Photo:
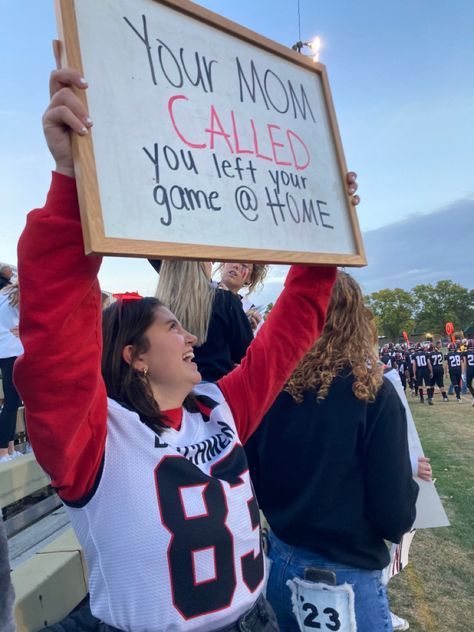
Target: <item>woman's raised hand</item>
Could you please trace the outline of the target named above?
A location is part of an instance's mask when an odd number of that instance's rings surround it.
[[[76,94],[75,89],[84,90],[89,86],[77,70],[64,68],[55,70],[51,73],[50,82],[50,90],[51,100],[43,116],[43,128],[46,140],[51,153],[56,162],[56,170],[62,174],[74,177],[74,169],[70,135],[71,131],[80,135],[86,135],[93,124],[84,105]]]

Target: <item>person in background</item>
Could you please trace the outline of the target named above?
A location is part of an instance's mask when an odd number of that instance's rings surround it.
[[[427,386],[428,404],[433,405],[433,399],[434,387],[431,386],[433,372],[430,360],[429,355],[421,344],[417,342],[417,347],[413,357],[412,364],[415,377],[417,392],[419,395],[420,403],[424,404],[424,396],[423,385]]]
[[[247,263],[227,262],[221,264],[218,269],[220,272],[220,280],[217,287],[229,290],[241,300],[241,306],[248,318],[253,331],[255,332],[262,320],[262,316],[260,312],[252,302],[247,297],[262,285],[268,271],[268,265],[253,263]],[[246,295],[240,294],[244,287],[247,289]]]
[[[249,320],[242,310],[240,300],[231,292],[214,287],[211,283],[211,262],[204,262],[177,260],[166,260],[161,263],[159,281],[155,295],[174,313],[185,329],[194,333],[198,339],[194,348],[194,359],[204,381],[215,382],[228,373],[241,362],[253,337]]]
[[[443,355],[439,349],[432,344],[431,343],[429,350],[429,357],[433,372],[431,381],[432,393],[432,398],[434,393],[434,388],[436,385],[441,392],[443,402],[449,402],[444,384],[444,380]]]
[[[16,360],[23,352],[23,347],[19,337],[18,323],[19,319],[18,305],[19,301],[19,291],[17,283],[5,287],[0,292],[0,367],[2,374],[4,397],[4,401],[0,416],[0,463],[7,462],[14,458],[21,457],[22,453],[14,450],[14,441],[17,413],[21,400],[13,382],[13,368]]]
[[[394,355],[392,354],[392,350],[388,344],[384,345],[380,352],[380,360],[384,366],[389,367],[391,368],[394,362]]]
[[[468,388],[467,390],[466,369],[466,363],[465,360],[461,377],[461,395],[467,394]],[[458,350],[462,353],[465,359],[465,353],[468,347],[467,345],[468,341],[466,338],[463,338],[460,345],[458,346]]]
[[[445,374],[448,375],[455,393],[457,402],[462,404],[461,391],[462,374],[464,371],[464,358],[462,353],[457,348],[456,343],[452,342],[448,344],[448,351],[445,356],[446,368]]]
[[[395,362],[399,377],[404,391],[406,391],[407,379],[409,374],[407,368],[404,354],[401,349],[400,351],[397,351],[395,358]]]
[[[297,632],[299,628],[294,609],[298,607],[286,582],[293,582],[315,569],[329,571],[337,585],[349,584],[355,605],[355,617],[358,632],[380,632],[392,630],[388,600],[382,580],[382,571],[390,559],[385,540],[397,543],[413,524],[418,487],[413,480],[408,447],[406,416],[402,405],[391,383],[385,378],[373,346],[377,338],[371,312],[364,306],[361,289],[352,277],[339,271],[332,294],[323,331],[313,348],[303,359],[246,447],[252,479],[260,506],[270,526],[269,541],[270,570],[266,595],[275,610],[282,632]],[[325,607],[315,602],[319,612],[318,625],[340,625],[340,621],[330,620],[323,613]]]
[[[474,406],[474,389],[473,385],[474,375],[474,339],[469,339],[466,345],[467,349],[464,353],[464,358],[466,373],[466,385],[473,398],[472,401],[472,406]]]
[[[413,368],[413,359],[415,351],[415,347],[412,343],[405,351],[405,361],[408,373],[408,382],[411,393],[412,396],[416,396],[417,392],[417,387],[415,378],[415,374]]]

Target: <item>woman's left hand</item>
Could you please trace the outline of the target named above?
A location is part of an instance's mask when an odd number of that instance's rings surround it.
[[[418,462],[418,477],[422,479],[422,480],[431,481],[432,473],[432,469],[430,463],[430,459],[426,457],[419,457]]]

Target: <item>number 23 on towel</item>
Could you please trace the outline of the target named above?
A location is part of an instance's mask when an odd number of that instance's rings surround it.
[[[352,586],[348,584],[343,584],[339,586],[331,586],[325,583],[316,583],[296,577],[292,580],[288,580],[287,584],[291,591],[293,608],[299,626],[302,632],[310,632],[317,630],[339,632],[356,632],[357,628],[355,619],[354,600],[354,594]]]

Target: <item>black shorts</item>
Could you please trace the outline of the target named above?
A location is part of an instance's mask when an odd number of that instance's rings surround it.
[[[462,377],[461,376],[461,369],[454,371],[449,370],[449,375],[451,382],[454,386],[460,386]]]
[[[474,367],[469,367],[468,365],[466,372],[466,384],[470,384],[474,378]]]
[[[444,373],[443,369],[439,370],[435,370],[433,371],[433,375],[431,379],[431,385],[432,387],[437,386],[440,388],[444,388]]]
[[[416,374],[416,381],[418,386],[422,386],[424,382],[425,386],[431,386],[431,377],[428,369],[427,368],[425,369],[417,369]]]

